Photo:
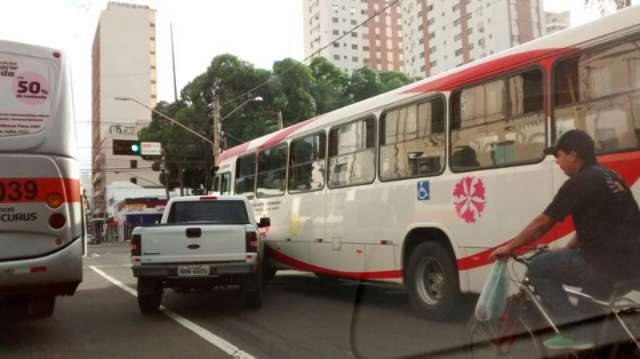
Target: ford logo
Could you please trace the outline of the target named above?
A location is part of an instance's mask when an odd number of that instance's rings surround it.
[[[192,244],[187,246],[189,247],[187,248],[194,250],[200,248],[200,245],[196,244]]]

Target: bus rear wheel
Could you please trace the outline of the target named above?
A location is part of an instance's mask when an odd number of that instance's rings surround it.
[[[448,318],[459,301],[460,295],[456,263],[445,247],[438,242],[424,242],[417,246],[410,255],[407,267],[406,283],[411,303],[421,316],[433,320],[443,320]]]
[[[32,298],[29,302],[29,315],[36,318],[46,318],[51,317],[54,311],[55,305],[55,296],[46,296],[44,297],[36,297]]]

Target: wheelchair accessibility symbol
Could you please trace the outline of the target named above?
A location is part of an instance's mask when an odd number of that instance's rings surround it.
[[[423,201],[431,199],[430,198],[430,185],[429,181],[419,181],[417,184],[417,198],[419,201]]]

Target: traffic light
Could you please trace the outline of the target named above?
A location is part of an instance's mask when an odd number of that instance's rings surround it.
[[[141,153],[141,148],[140,141],[136,140],[127,140],[113,139],[113,155],[130,155],[139,156]]]

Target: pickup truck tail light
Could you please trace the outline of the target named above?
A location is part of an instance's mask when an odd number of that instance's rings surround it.
[[[138,234],[136,234],[132,236],[131,243],[131,256],[141,256],[141,236]]]
[[[246,252],[251,252],[256,253],[258,249],[258,242],[257,233],[252,231],[248,232],[246,232]]]

